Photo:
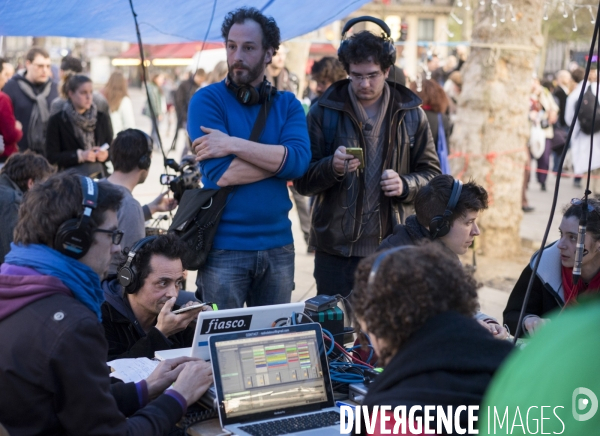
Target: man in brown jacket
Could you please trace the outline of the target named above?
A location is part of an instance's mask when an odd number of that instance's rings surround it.
[[[309,245],[316,247],[314,276],[316,280],[318,294],[340,295],[347,296],[351,292],[355,268],[360,260],[374,252],[385,237],[391,234],[393,226],[403,222],[418,190],[441,170],[426,116],[420,108],[421,100],[411,91],[390,79],[389,74],[395,59],[395,49],[391,40],[364,31],[344,40],[339,50],[339,57],[350,78],[334,83],[310,109],[307,120],[311,144],[312,158],[307,173],[293,183],[300,194],[314,197]],[[385,22],[369,17],[361,17],[347,22],[344,33],[355,23],[361,21],[374,21],[390,34]],[[348,148],[359,149],[364,165],[349,152]]]

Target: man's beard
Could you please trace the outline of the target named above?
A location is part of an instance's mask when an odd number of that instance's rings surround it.
[[[264,63],[266,52],[257,64],[252,67],[239,62],[232,65],[228,65],[229,72],[229,76],[234,83],[239,86],[244,85],[250,84],[262,75],[264,74]],[[238,68],[240,67],[245,69],[243,70],[233,71],[234,68]]]

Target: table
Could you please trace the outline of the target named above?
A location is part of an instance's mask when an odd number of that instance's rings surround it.
[[[188,435],[193,436],[213,436],[228,435],[229,433],[224,431],[221,427],[220,422],[218,418],[214,418],[209,420],[208,420],[195,424],[188,429]]]

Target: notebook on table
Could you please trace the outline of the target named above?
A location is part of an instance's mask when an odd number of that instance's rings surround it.
[[[321,328],[317,323],[307,324],[270,329],[214,335],[209,338],[209,344],[219,415],[222,427],[233,434],[247,436],[278,435],[282,434],[314,436],[339,434],[340,411],[335,406]]]

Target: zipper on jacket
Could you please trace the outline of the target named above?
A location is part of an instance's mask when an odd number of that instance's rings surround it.
[[[361,127],[361,123],[355,118],[354,114],[343,109],[341,110],[325,105],[321,106],[347,114],[349,118],[358,129],[359,135],[359,139],[363,153],[365,170],[366,172],[367,164],[366,142]],[[391,129],[397,114],[404,109],[398,108],[392,113],[389,129],[390,129],[388,136],[389,138],[388,150],[391,146]],[[378,214],[380,230],[379,235],[379,243],[380,245],[383,239],[382,235],[383,231],[382,224],[381,207]],[[357,223],[355,219],[355,227],[353,233],[353,239],[355,239],[360,230],[360,224],[358,224],[358,232],[356,226]],[[362,216],[363,204],[357,204],[357,209],[360,208],[360,215],[357,211],[357,216]],[[354,242],[350,242],[349,256],[352,256]],[[398,121],[398,129],[400,126],[404,117]],[[362,174],[362,184],[364,187],[364,174]],[[390,201],[390,209],[391,207],[391,199]],[[404,110],[410,110],[409,108]],[[393,158],[393,151],[392,156]]]

